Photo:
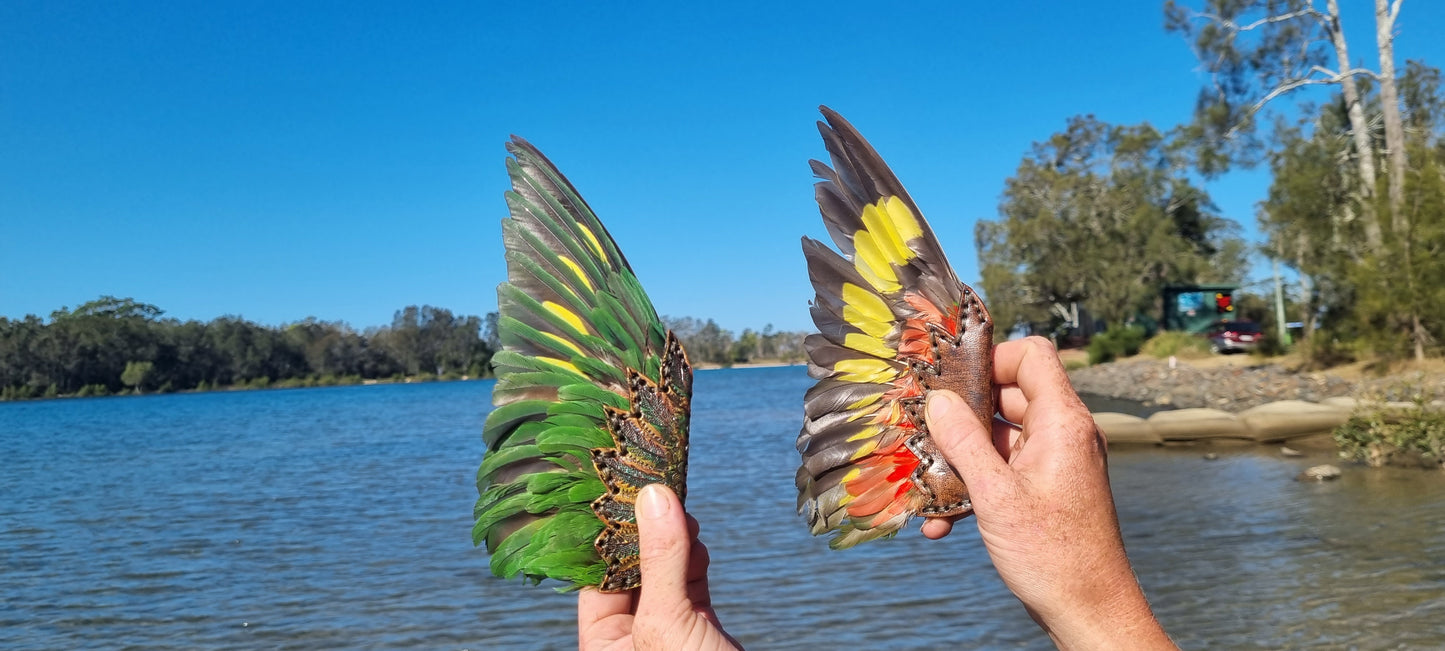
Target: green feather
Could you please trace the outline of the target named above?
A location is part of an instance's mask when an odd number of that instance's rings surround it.
[[[538,520],[525,525],[505,538],[492,550],[491,569],[496,576],[511,578],[517,575],[527,558],[522,553],[530,543],[534,534],[546,524],[546,520]],[[474,527],[474,541],[476,538],[476,527]]]
[[[498,378],[492,398],[497,407],[488,415],[481,434],[488,450],[477,473],[479,497],[474,508],[473,541],[487,543],[494,575],[524,578],[535,583],[547,577],[570,583],[572,588],[601,585],[608,572],[596,544],[604,525],[590,505],[610,489],[598,478],[592,450],[619,447],[608,427],[608,412],[633,413],[631,372],[657,381],[667,335],[648,297],[609,233],[567,180],[534,147],[514,137],[507,165],[513,188],[505,195],[511,216],[502,223],[509,280],[498,287],[498,331],[503,347],[492,359]],[[673,395],[685,407],[689,397]]]
[[[513,430],[524,421],[542,417],[553,404],[545,401],[528,400],[516,402],[498,407],[490,413],[484,424],[483,435],[483,441],[490,446],[499,441],[502,436]]]
[[[559,388],[558,395],[558,400],[589,400],[624,411],[630,408],[630,401],[626,398],[611,391],[588,384],[570,384]]]
[[[497,470],[513,462],[540,456],[542,451],[537,444],[522,444],[498,449],[495,453],[487,455],[479,468],[478,475],[479,481],[489,476]]]
[[[560,451],[564,446],[589,450],[594,448],[609,447],[614,444],[606,430],[599,427],[580,427],[558,426],[549,429],[538,436],[537,444],[541,452],[549,452]]]
[[[601,481],[595,477],[588,477],[569,487],[568,492],[569,499],[575,502],[590,502],[605,491],[605,487]]]
[[[524,492],[520,492],[492,503],[479,514],[473,528],[473,539],[476,540],[494,525],[503,520],[524,511],[532,496]]]

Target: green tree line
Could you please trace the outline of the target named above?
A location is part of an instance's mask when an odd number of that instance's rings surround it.
[[[809,333],[801,331],[776,331],[770,323],[759,332],[748,327],[735,337],[733,332],[722,328],[712,319],[703,320],[691,317],[677,317],[663,316],[663,322],[667,328],[675,333],[687,351],[691,362],[720,365],[766,361],[789,363],[800,363],[806,360],[806,351],[802,342]]]
[[[332,385],[382,379],[483,377],[490,374],[489,360],[499,345],[496,335],[497,312],[483,316],[457,315],[444,308],[409,306],[395,312],[391,324],[358,331],[346,324],[312,318],[278,326],[266,326],[228,315],[205,322],[164,318],[161,308],[132,299],[106,296],[72,309],[61,308],[45,319],[33,314],[20,319],[0,318],[0,400],[219,389]],[[763,359],[796,362],[804,359],[803,332],[775,332],[770,324],[759,332],[748,328],[737,338],[710,319],[664,318],[686,345],[694,362],[724,365]]]
[[[266,326],[229,315],[205,322],[163,318],[161,308],[129,299],[106,296],[71,310],[58,309],[46,320],[34,315],[14,320],[0,317],[0,399],[18,399],[47,396],[161,392],[229,387],[301,386],[358,382],[362,380],[413,376],[481,376],[493,352],[481,338],[482,318],[456,315],[443,308],[410,306],[396,312],[391,325],[358,332],[344,323],[309,319],[276,327]]]

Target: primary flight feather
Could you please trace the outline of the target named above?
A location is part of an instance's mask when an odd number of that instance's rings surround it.
[[[692,371],[680,342],[665,328],[617,244],[573,186],[539,150],[515,135],[507,145],[511,190],[505,196],[511,215],[502,224],[509,279],[498,287],[500,351],[492,358],[497,380],[483,434],[487,450],[476,477],[480,496],[474,510],[473,541],[489,549],[493,574],[509,578],[520,575],[533,582],[551,578],[570,583],[572,588],[594,586],[605,592],[618,592],[640,586],[635,497],[645,484],[664,483],[685,499]]]
[[[816,296],[810,310],[819,332],[805,339],[811,376],[819,381],[805,394],[805,422],[796,442],[803,461],[796,476],[800,508],[815,535],[831,532],[830,547],[843,549],[871,539],[895,535],[911,516],[937,517],[960,516],[972,512],[966,485],[942,457],[928,433],[922,408],[927,390],[950,389],[960,394],[984,423],[990,423],[995,413],[992,361],[993,324],[978,294],[957,278],[926,220],[890,169],[850,123],[826,107],[820,107],[826,121],[817,123],[832,164],[810,161],[816,177],[815,194],[825,226],[838,251],[804,236],[803,250]]]

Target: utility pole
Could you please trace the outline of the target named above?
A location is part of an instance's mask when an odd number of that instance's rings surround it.
[[[1277,327],[1279,339],[1282,345],[1287,346],[1291,343],[1286,323],[1283,292],[1281,280],[1278,267],[1278,261],[1275,259],[1271,259],[1274,279],[1275,293],[1275,303]]]

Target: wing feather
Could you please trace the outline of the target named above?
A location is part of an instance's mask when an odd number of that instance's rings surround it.
[[[941,368],[939,341],[954,342],[962,333],[960,323],[986,322],[986,312],[967,286],[958,281],[928,223],[890,169],[867,141],[840,115],[823,106],[824,121],[817,123],[832,164],[811,160],[820,215],[837,251],[805,236],[802,247],[816,295],[810,310],[819,332],[805,339],[812,377],[819,381],[805,397],[805,421],[796,443],[803,460],[796,477],[800,506],[814,533],[834,532],[830,545],[839,549],[896,533],[913,514],[956,514],[958,505],[942,508],[935,483],[940,472],[917,414],[928,383]],[[983,364],[974,354],[969,363]]]
[[[493,357],[498,379],[482,437],[488,448],[479,469],[473,538],[491,552],[492,573],[505,577],[522,576],[534,582],[549,578],[615,592],[637,586],[635,566],[636,531],[631,501],[640,485],[662,481],[684,496],[691,370],[681,346],[671,339],[614,239],[570,183],[537,148],[515,136],[507,145],[512,189],[505,195],[510,214],[502,226],[509,279],[498,287],[498,330],[504,348]],[[617,461],[619,451],[642,444],[652,453],[642,461]],[[645,405],[656,410],[665,405],[666,423],[636,416]]]

